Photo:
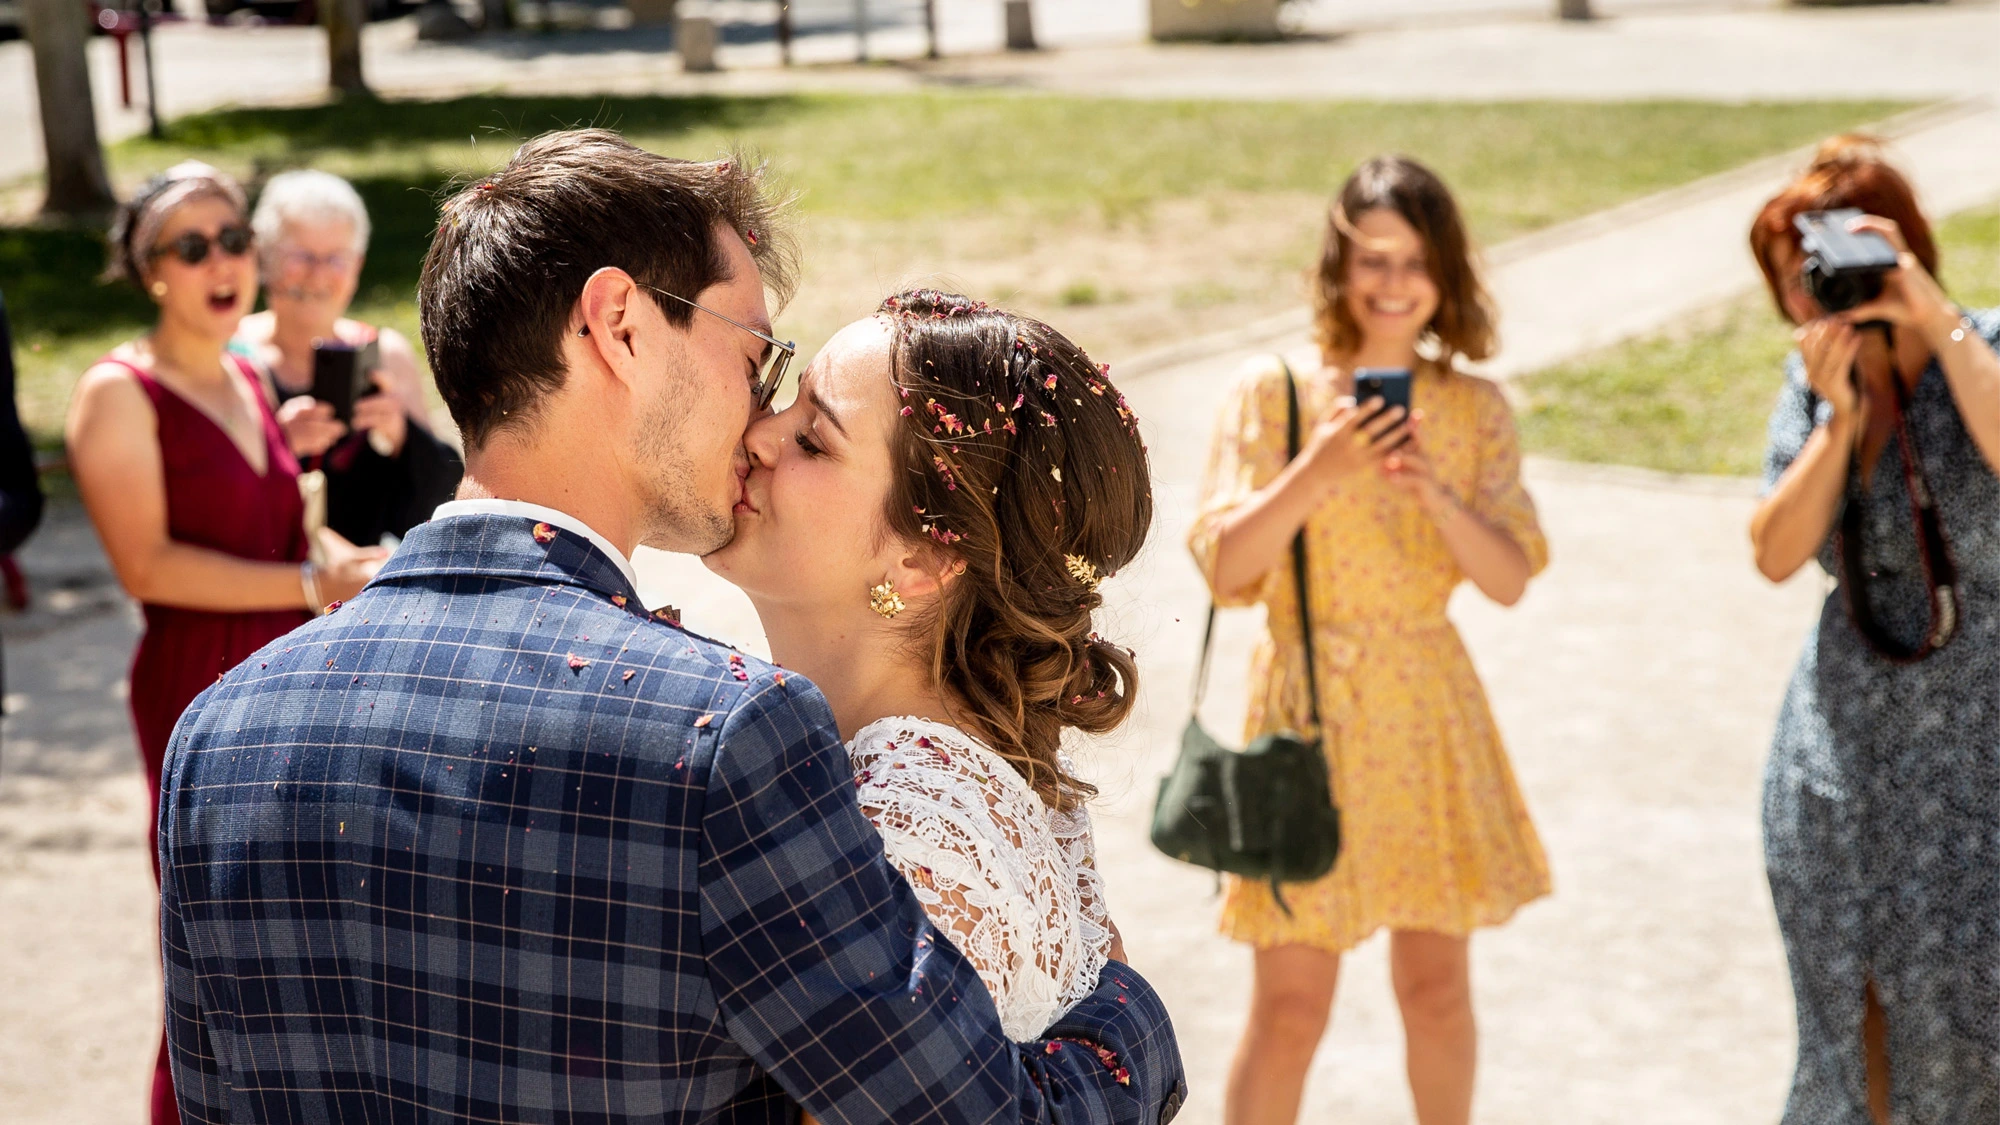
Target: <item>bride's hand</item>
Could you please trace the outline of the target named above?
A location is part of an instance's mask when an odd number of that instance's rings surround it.
[[[1106,924],[1111,934],[1111,941],[1108,956],[1112,960],[1128,964],[1122,937],[1115,923],[1107,917]]]

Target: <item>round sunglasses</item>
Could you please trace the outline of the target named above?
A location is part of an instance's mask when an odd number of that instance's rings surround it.
[[[190,267],[205,261],[213,247],[232,257],[239,257],[249,252],[255,238],[250,227],[242,223],[222,227],[213,238],[199,231],[184,232],[165,244],[151,249],[148,256],[154,260],[171,255]]]

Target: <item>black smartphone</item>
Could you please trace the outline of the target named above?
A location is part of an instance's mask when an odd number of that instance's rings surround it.
[[[1363,367],[1355,370],[1355,396],[1357,403],[1365,405],[1372,399],[1382,399],[1383,406],[1369,416],[1392,407],[1400,406],[1406,414],[1411,410],[1413,374],[1408,368],[1375,368]]]
[[[312,397],[333,406],[336,419],[344,423],[351,423],[354,401],[373,392],[372,372],[379,366],[379,347],[374,341],[359,347],[342,342],[323,340],[314,344],[314,372]]]

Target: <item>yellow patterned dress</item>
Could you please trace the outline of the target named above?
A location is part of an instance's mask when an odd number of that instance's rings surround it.
[[[1520,906],[1551,891],[1547,861],[1511,771],[1481,684],[1445,608],[1462,575],[1437,529],[1415,499],[1371,469],[1343,479],[1306,525],[1320,698],[1333,791],[1342,815],[1343,848],[1335,868],[1320,881],[1286,886],[1287,918],[1262,882],[1230,879],[1220,928],[1231,937],[1264,948],[1295,943],[1344,952],[1383,927],[1466,936],[1475,927],[1503,923]],[[1511,411],[1498,388],[1486,380],[1427,366],[1416,374],[1413,404],[1425,414],[1422,437],[1440,483],[1476,516],[1516,540],[1538,573],[1547,563],[1547,546],[1520,475],[1520,456]],[[1227,513],[1276,476],[1287,460],[1287,402],[1282,367],[1274,356],[1254,363],[1233,388],[1218,419],[1200,507],[1188,544],[1212,587],[1219,526]],[[1308,729],[1298,612],[1286,555],[1261,583],[1218,601],[1226,605],[1266,604],[1269,624],[1252,660],[1247,738],[1278,729]],[[1335,390],[1328,374],[1299,371],[1301,434],[1332,405]]]

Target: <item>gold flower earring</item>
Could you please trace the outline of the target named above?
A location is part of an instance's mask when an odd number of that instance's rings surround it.
[[[892,619],[905,608],[905,604],[890,582],[886,581],[869,589],[869,607],[877,614],[886,619]]]

